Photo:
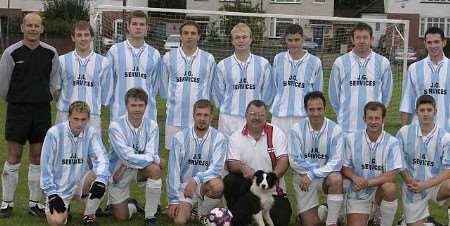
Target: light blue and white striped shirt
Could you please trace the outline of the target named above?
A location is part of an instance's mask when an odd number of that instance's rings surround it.
[[[126,114],[111,123],[108,131],[112,149],[110,156],[110,164],[111,172],[114,172],[123,164],[129,168],[142,169],[153,163],[158,164],[161,162],[158,154],[159,142],[159,129],[156,122],[148,118],[144,117],[139,127],[137,128],[133,127],[128,118],[128,114]]]
[[[343,131],[348,132],[364,129],[365,125],[363,118],[365,104],[371,101],[378,101],[382,103],[387,107],[390,101],[393,85],[391,66],[388,60],[384,57],[372,51],[367,58],[360,58],[352,51],[342,56],[338,57],[334,63],[330,76],[328,96],[331,104],[337,115],[337,122],[342,127]]]
[[[41,157],[41,169],[40,186],[43,190],[46,196],[57,194],[63,199],[70,198],[76,193],[76,189],[80,188],[82,179],[90,169],[89,168],[88,159],[91,159],[93,166],[93,170],[96,176],[96,181],[107,184],[110,174],[108,156],[102,142],[100,135],[94,127],[87,125],[77,137],[72,134],[68,121],[57,124],[49,129],[44,140]]]
[[[270,105],[274,94],[274,83],[272,77],[270,64],[265,58],[252,54],[251,53],[246,62],[242,62],[237,59],[236,55],[233,55],[219,62],[217,66],[216,75],[213,81],[213,97],[217,105],[220,106],[220,113],[238,116],[244,116],[247,105],[251,100],[258,99],[264,101],[266,105]]]
[[[437,126],[447,129],[450,133],[450,94],[448,93],[450,90],[450,60],[445,57],[437,64],[433,64],[428,55],[428,57],[420,61],[414,63],[409,67],[399,111],[414,114],[413,122],[417,123],[417,117],[415,114],[415,101],[422,95],[427,94],[433,96],[436,102],[437,113],[436,115],[435,122]]]
[[[436,127],[427,135],[423,135],[418,124],[412,124],[410,125],[404,126],[398,131],[397,136],[400,143],[400,147],[403,152],[404,168],[406,169],[410,176],[417,180],[424,181],[436,176],[440,174],[442,171],[450,169],[450,161],[449,157],[450,151],[450,134],[444,129]],[[418,193],[414,193],[405,188],[404,190],[407,202],[411,203],[418,199],[422,199],[426,197],[428,190]]]
[[[181,47],[172,50],[164,55],[162,63],[162,70],[161,77],[162,81],[160,91],[161,97],[166,98],[166,124],[179,127],[186,128],[193,125],[193,106],[196,101],[200,99],[209,99],[211,90],[211,84],[214,74],[216,64],[213,56],[209,53],[199,49],[191,57],[187,57],[184,53]]]
[[[319,58],[305,51],[305,55],[300,60],[293,60],[288,51],[277,54],[275,57],[273,65],[273,73],[275,84],[275,97],[271,109],[272,115],[278,117],[291,117],[289,116],[304,117],[308,116],[303,104],[304,96],[308,93],[314,91],[322,91],[323,85],[323,74],[321,62]]]
[[[99,54],[92,52],[85,58],[80,57],[75,50],[59,57],[62,82],[60,95],[56,106],[59,112],[68,112],[70,104],[75,101],[84,101],[90,106],[91,114],[100,116],[101,112],[101,105],[108,105],[112,96],[112,90],[114,85],[111,73],[111,69],[109,61],[104,57]]]
[[[145,43],[141,48],[134,48],[127,39],[126,41],[115,44],[109,50],[107,54],[108,59],[112,65],[114,84],[114,88],[112,101],[110,105],[111,121],[116,119],[126,113],[125,96],[127,91],[132,88],[141,88],[147,92],[148,96],[148,103],[145,116],[153,120],[156,120],[156,113],[157,115],[155,97],[158,91],[160,79],[159,80],[160,68],[160,53],[156,49]]]
[[[384,131],[381,133],[376,142],[371,142],[365,130],[361,130],[353,133],[349,133],[344,136],[344,148],[345,152],[344,156],[343,166],[349,167],[356,175],[368,179],[374,178],[384,173],[394,170],[403,168],[401,153],[399,142],[396,138]],[[368,187],[357,192],[353,190],[350,185],[347,191],[347,197],[354,199],[367,199],[372,193],[376,191],[377,187]]]
[[[335,123],[329,119],[325,118],[324,122],[320,131],[315,131],[311,126],[309,118],[303,118],[300,122],[295,124],[289,131],[289,137],[290,145],[288,149],[289,151],[289,155],[290,165],[295,172],[299,174],[307,174],[310,179],[324,178],[328,176],[331,172],[340,171],[342,166],[343,152],[343,133],[341,128]]]
[[[227,147],[227,143],[225,137],[215,129],[210,126],[208,131],[203,138],[199,138],[192,127],[191,128],[187,128],[177,133],[172,140],[169,156],[168,170],[169,168],[167,184],[169,204],[177,203],[182,195],[180,188],[183,183],[187,183],[191,177],[196,181],[198,186],[214,178],[220,178],[224,166]]]

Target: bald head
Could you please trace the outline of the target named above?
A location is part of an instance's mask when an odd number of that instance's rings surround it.
[[[40,36],[43,32],[43,28],[42,21],[41,17],[38,14],[34,13],[29,13],[23,18],[23,22],[21,25],[21,30],[24,36],[23,41],[25,45],[31,48],[35,47],[39,44],[40,40]]]

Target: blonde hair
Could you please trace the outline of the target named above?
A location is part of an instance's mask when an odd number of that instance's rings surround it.
[[[252,33],[250,28],[247,24],[243,23],[240,23],[236,24],[232,29],[230,33],[232,37],[233,35],[234,34],[240,32],[244,32],[249,34],[250,38],[252,35]]]
[[[69,111],[68,115],[71,116],[73,112],[83,113],[87,113],[90,118],[90,109],[87,103],[83,101],[74,101],[69,107]]]

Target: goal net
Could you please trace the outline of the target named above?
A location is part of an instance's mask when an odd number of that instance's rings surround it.
[[[236,12],[154,8],[134,7],[100,6],[95,9],[92,20],[96,31],[95,48],[98,52],[106,53],[111,45],[124,39],[127,14],[134,10],[141,10],[147,13],[149,17],[149,31],[146,38],[148,43],[159,50],[163,54],[172,48],[179,46],[179,26],[187,20],[196,21],[201,27],[201,39],[199,43],[200,48],[213,54],[217,62],[234,53],[230,38],[230,31],[235,24],[242,21],[250,26],[254,40],[252,46],[252,53],[265,57],[271,62],[276,54],[286,50],[283,35],[288,24],[297,22],[304,28],[304,48],[321,59],[324,70],[324,77],[328,78],[334,60],[339,56],[351,50],[351,31],[354,25],[359,22],[365,22],[372,26],[374,33],[372,46],[373,50],[381,54],[390,60],[394,76],[395,89],[399,90],[402,85],[402,81],[407,69],[407,45],[409,25],[408,21],[383,19],[346,18],[290,15],[255,13],[242,13]],[[399,95],[393,95],[392,104],[398,109]]]

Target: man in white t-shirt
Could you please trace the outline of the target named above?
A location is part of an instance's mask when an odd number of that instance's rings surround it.
[[[229,209],[233,214],[233,225],[244,225],[250,223],[248,216],[238,211],[241,207],[241,203],[249,201],[242,198],[249,189],[250,185],[247,181],[252,178],[257,170],[262,170],[268,172],[274,172],[279,180],[276,187],[275,201],[270,214],[275,225],[283,226],[287,226],[292,212],[289,200],[286,195],[285,183],[283,177],[289,166],[287,151],[287,140],[281,129],[266,122],[267,114],[267,108],[263,101],[259,100],[253,100],[248,105],[245,113],[246,125],[240,130],[234,132],[229,139],[229,148],[227,154],[226,166],[230,173],[224,179],[224,195]]]

